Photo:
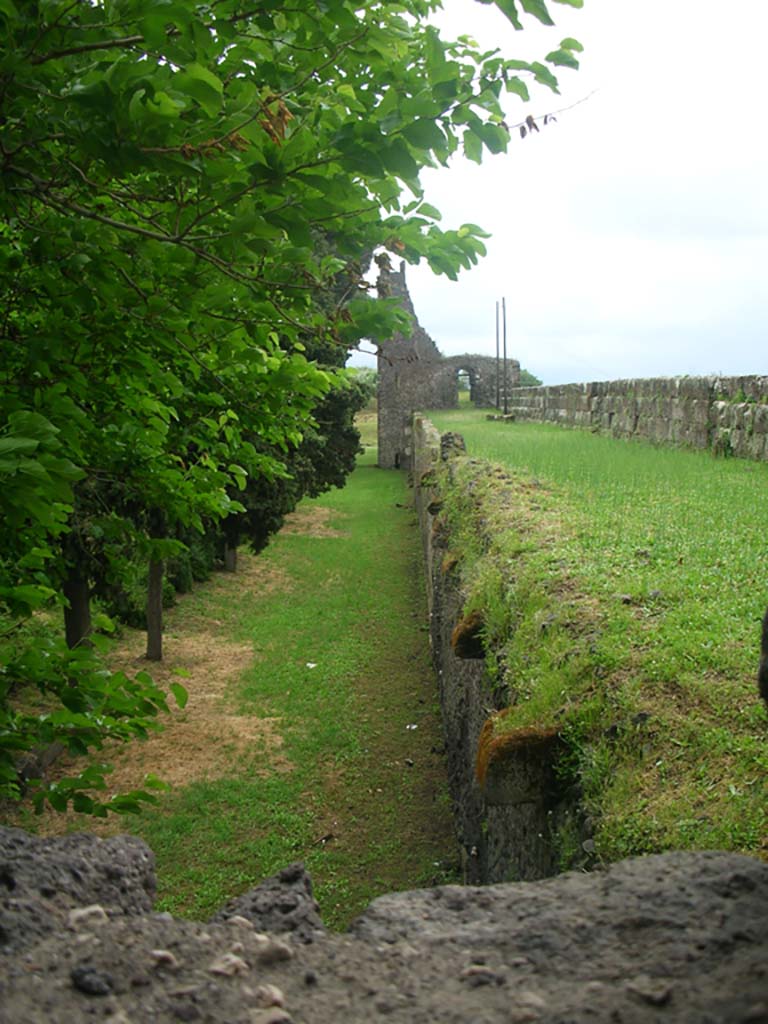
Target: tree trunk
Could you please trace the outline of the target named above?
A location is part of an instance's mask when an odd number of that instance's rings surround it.
[[[223,529],[224,537],[224,571],[236,573],[237,565],[237,550],[239,542],[239,535],[240,531],[233,520],[229,519],[225,521]]]
[[[237,547],[231,546],[225,539],[224,556],[224,570],[232,573],[236,572],[237,566]]]
[[[66,573],[62,586],[62,592],[67,602],[64,611],[65,637],[68,648],[72,649],[86,641],[92,629],[90,610],[90,592],[87,554],[81,545],[79,532],[73,530],[64,540],[62,551]]]
[[[163,581],[165,565],[162,558],[157,558],[151,547],[147,593],[147,640],[146,659],[152,661],[162,661],[163,623]],[[154,509],[149,512],[148,531],[151,540],[164,540],[167,536],[167,523],[164,513],[158,509]]]
[[[62,585],[62,592],[68,603],[64,608],[65,641],[69,649],[88,643],[88,638],[92,630],[90,607],[90,588],[87,574],[81,567],[85,559],[73,533],[68,537],[63,549],[67,567],[67,573]],[[18,766],[19,779],[23,790],[30,779],[44,777],[48,768],[65,750],[64,744],[58,740],[47,746],[25,752]],[[75,688],[79,683],[75,675],[68,678],[68,685]]]
[[[149,564],[149,572],[147,602],[147,644],[146,659],[153,661],[162,661],[163,615],[163,587],[164,561],[152,559]]]
[[[63,593],[68,602],[68,607],[64,608],[65,634],[67,646],[71,649],[87,639],[91,631],[90,600],[90,590],[88,580],[84,579],[76,566],[71,566],[63,585]]]

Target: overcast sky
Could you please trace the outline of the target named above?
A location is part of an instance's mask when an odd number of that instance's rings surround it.
[[[506,100],[508,122],[553,111],[589,97],[525,140],[514,137],[507,155],[487,158],[481,167],[456,159],[448,169],[422,174],[428,199],[443,212],[443,227],[474,221],[493,233],[485,260],[454,284],[432,274],[426,266],[406,268],[407,279],[419,320],[445,354],[495,351],[495,301],[506,296],[509,353],[547,383],[662,375],[768,373],[768,86],[764,58],[768,39],[768,0],[745,0],[730,6],[719,0],[586,0],[582,11],[551,2],[556,28],[545,28],[526,17],[526,31],[517,33],[497,10],[466,0],[445,0],[444,35],[472,34],[482,45],[499,46],[506,57],[541,58],[568,35],[584,44],[580,72],[560,69],[561,96],[539,89],[528,106],[511,96]]]

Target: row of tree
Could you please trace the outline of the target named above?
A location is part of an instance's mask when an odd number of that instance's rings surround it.
[[[556,89],[552,65],[576,66],[577,42],[567,38],[541,62],[523,62],[480,51],[468,37],[446,43],[429,21],[433,0],[312,0],[259,0],[0,0],[0,610],[0,794],[19,796],[24,753],[59,745],[77,753],[148,731],[167,699],[148,674],[108,674],[100,663],[90,604],[94,593],[115,604],[130,564],[141,558],[148,565],[148,657],[160,658],[163,565],[188,556],[194,537],[207,537],[229,562],[243,537],[259,548],[299,497],[343,482],[358,448],[351,417],[367,396],[343,368],[348,350],[365,337],[380,343],[406,323],[398,302],[372,298],[363,275],[372,254],[384,248],[452,277],[482,256],[484,232],[472,224],[443,230],[418,181],[421,168],[445,163],[459,147],[472,159],[506,150],[510,137],[502,104],[505,93],[527,99],[531,80]],[[96,767],[58,782],[27,785],[37,801],[97,813],[135,807],[147,792],[100,802],[92,792],[107,785]],[[65,636],[28,629],[29,617],[53,604],[64,608]],[[544,0],[497,0],[516,28],[522,11],[551,24]]]

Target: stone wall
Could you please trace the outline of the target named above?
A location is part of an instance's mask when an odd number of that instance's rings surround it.
[[[446,377],[450,387],[451,407],[457,407],[456,378],[458,373],[464,372],[469,376],[470,400],[474,405],[483,408],[495,407],[497,403],[497,392],[501,404],[503,400],[503,372],[498,368],[496,358],[475,354],[466,354],[457,356],[443,357],[442,372]],[[508,360],[507,369],[509,394],[519,381],[520,368],[517,360]]]
[[[382,347],[378,359],[378,463],[385,468],[405,468],[406,451],[410,449],[410,416],[416,408],[445,407],[450,400],[450,394],[444,391],[446,380],[435,375],[441,359],[441,355],[434,341],[418,322],[406,285],[404,268],[399,272],[382,272],[379,281],[379,292],[384,297],[396,297],[413,319],[411,336],[397,334]]]
[[[103,1020],[118,1024],[198,1022],[202,1024],[334,1024],[385,1020],[391,1024],[440,1022],[616,1024],[674,1023],[763,1024],[768,1018],[768,865],[747,857],[710,851],[637,858],[591,874],[571,873],[548,881],[481,888],[449,886],[388,894],[375,901],[344,936],[323,930],[307,874],[296,864],[237,899],[205,924],[151,912],[155,884],[151,852],[139,841],[123,837],[105,842],[91,835],[44,841],[0,826],[0,1024],[73,1024]]]
[[[413,421],[414,464],[413,471],[414,495],[420,523],[426,567],[431,651],[437,674],[456,831],[463,854],[465,880],[474,883],[540,879],[555,874],[558,869],[552,834],[565,817],[573,813],[573,801],[557,787],[552,758],[529,757],[531,751],[521,750],[519,756],[506,761],[501,771],[490,772],[481,787],[475,772],[481,732],[490,714],[504,706],[495,700],[482,657],[458,657],[451,638],[462,615],[463,599],[450,550],[450,537],[441,513],[441,497],[436,469],[441,463],[449,471],[464,443],[457,435],[440,435],[428,419],[417,413]]]
[[[585,427],[625,438],[641,438],[652,442],[713,449],[722,453],[757,459],[768,459],[768,376],[740,377],[687,377],[636,379],[536,387],[513,388],[510,397],[510,411],[516,419],[554,422],[566,426]]]
[[[410,335],[398,334],[380,346],[378,361],[378,464],[383,468],[412,469],[411,419],[416,410],[454,408],[458,405],[457,374],[463,371],[469,375],[471,401],[478,406],[494,406],[497,387],[497,367],[495,358],[473,354],[444,357],[433,340],[419,323],[408,291],[404,263],[398,271],[382,270],[378,284],[380,297],[397,298],[412,318],[413,326]],[[519,381],[520,367],[518,361],[509,359],[507,363],[507,386],[510,394]]]

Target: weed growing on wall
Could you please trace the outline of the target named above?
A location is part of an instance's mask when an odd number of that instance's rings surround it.
[[[445,513],[450,518],[468,606],[484,609],[491,682],[515,710],[497,728],[557,725],[567,745],[560,774],[580,787],[585,808],[596,824],[596,853],[602,860],[672,848],[719,847],[768,855],[766,715],[755,689],[758,624],[768,598],[768,465],[739,460],[716,460],[709,453],[668,450],[545,425],[489,423],[473,410],[432,414],[438,429],[463,432],[470,456],[487,458],[503,471],[467,461],[447,490]],[[564,860],[572,841],[563,836]]]

